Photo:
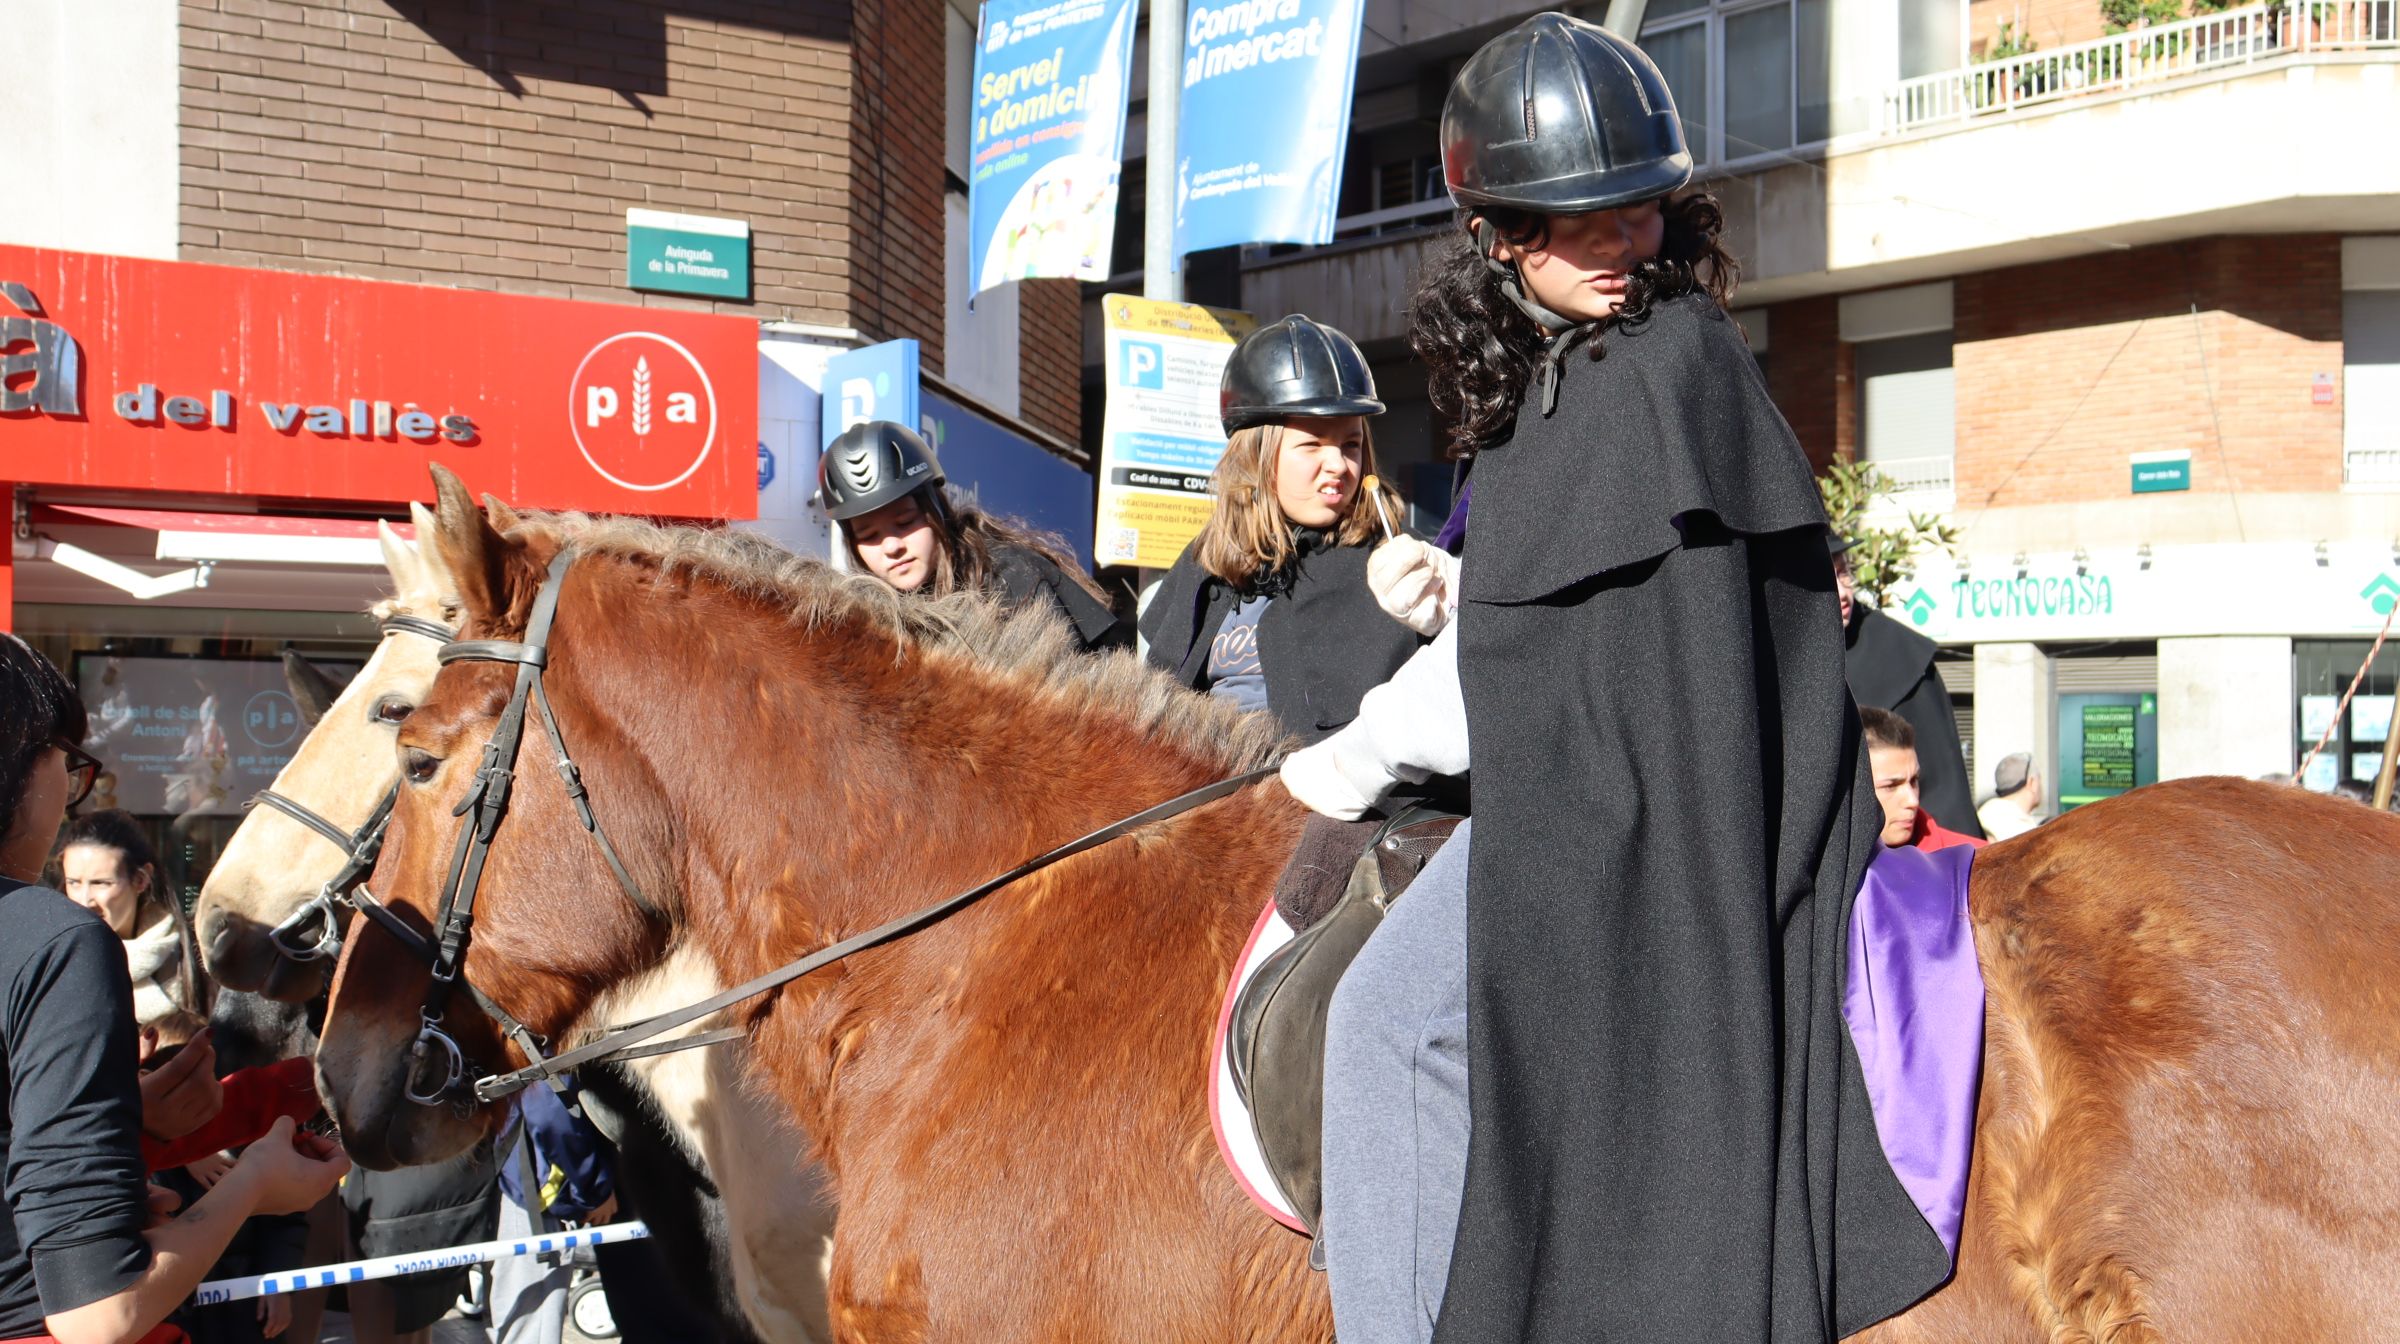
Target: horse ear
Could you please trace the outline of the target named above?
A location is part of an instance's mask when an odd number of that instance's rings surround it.
[[[516,527],[521,520],[517,513],[497,497],[487,493],[482,498],[487,521],[496,532],[504,534]]]
[[[504,565],[506,547],[455,474],[437,464],[432,467],[438,500],[431,548],[449,572],[468,619],[490,619],[504,615],[506,600]]]
[[[393,582],[395,594],[404,594],[420,584],[421,576],[417,550],[412,544],[398,535],[388,522],[378,519],[377,524],[377,536],[384,562]]]
[[[281,655],[288,688],[297,706],[304,728],[312,731],[338,696],[340,690],[327,675],[295,650],[287,647]]]

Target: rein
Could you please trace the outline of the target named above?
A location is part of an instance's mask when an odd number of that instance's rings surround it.
[[[540,1083],[563,1089],[565,1075],[584,1065],[704,1048],[743,1036],[744,1029],[731,1026],[667,1042],[652,1039],[845,959],[928,927],[1024,877],[1142,827],[1178,816],[1274,775],[1276,767],[1260,768],[1195,789],[1068,842],[963,892],[816,951],[692,1005],[604,1032],[599,1038],[555,1057],[544,1056],[541,1040],[463,975],[475,906],[492,840],[507,811],[528,716],[538,716],[556,754],[556,767],[584,829],[593,836],[628,899],[652,922],[666,922],[666,910],[641,890],[601,826],[543,688],[549,638],[563,583],[577,553],[569,546],[554,557],[534,602],[523,641],[448,641],[438,654],[442,663],[486,661],[516,665],[513,692],[485,749],[473,785],[452,813],[465,819],[455,842],[430,940],[410,930],[357,883],[349,902],[399,937],[433,971],[403,1091],[409,1100],[422,1105],[492,1103]],[[467,1080],[469,1061],[442,1025],[450,994],[461,988],[531,1061],[518,1071]],[[399,785],[371,821],[378,847]]]

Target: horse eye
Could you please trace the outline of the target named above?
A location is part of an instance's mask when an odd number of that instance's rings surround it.
[[[404,752],[404,773],[411,783],[422,784],[430,782],[438,771],[441,762],[439,758],[418,748],[407,748]]]
[[[408,717],[414,706],[398,696],[387,696],[378,700],[372,710],[372,717],[377,723],[389,726],[396,725]]]

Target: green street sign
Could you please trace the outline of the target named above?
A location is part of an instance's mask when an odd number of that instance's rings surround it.
[[[751,297],[750,229],[747,222],[635,208],[627,210],[627,285],[636,290],[747,300]]]
[[[2133,493],[2188,491],[2191,487],[2191,459],[2188,450],[2133,454],[2131,460],[2131,489]]]

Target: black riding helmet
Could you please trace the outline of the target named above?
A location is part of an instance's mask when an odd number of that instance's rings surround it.
[[[932,448],[914,430],[890,421],[867,421],[844,431],[820,456],[818,501],[832,519],[846,522],[894,502],[918,490],[941,484],[945,478]]]
[[[1378,399],[1369,365],[1356,343],[1339,331],[1297,313],[1256,330],[1239,343],[1228,360],[1220,387],[1221,423],[1229,436],[1240,429],[1290,418],[1380,415],[1387,407]]]
[[[1462,207],[1499,206],[1545,215],[1573,215],[1626,206],[1670,194],[1689,183],[1694,168],[1671,92],[1656,66],[1636,45],[1591,23],[1551,11],[1536,15],[1489,42],[1471,57],[1453,81],[1442,113],[1440,134],[1445,180],[1453,199]]]
[[[1554,11],[1530,18],[1479,49],[1459,71],[1446,98],[1440,130],[1445,180],[1454,200],[1465,209],[1506,208],[1544,216],[1569,216],[1623,207],[1669,195],[1689,182],[1694,169],[1671,93],[1658,69],[1637,46],[1600,27]],[[1506,299],[1549,335],[1542,364],[1541,407],[1545,416],[1556,408],[1565,335],[1581,324],[1535,300],[1514,265],[1493,255],[1500,231],[1480,215],[1469,221],[1470,235]]]

